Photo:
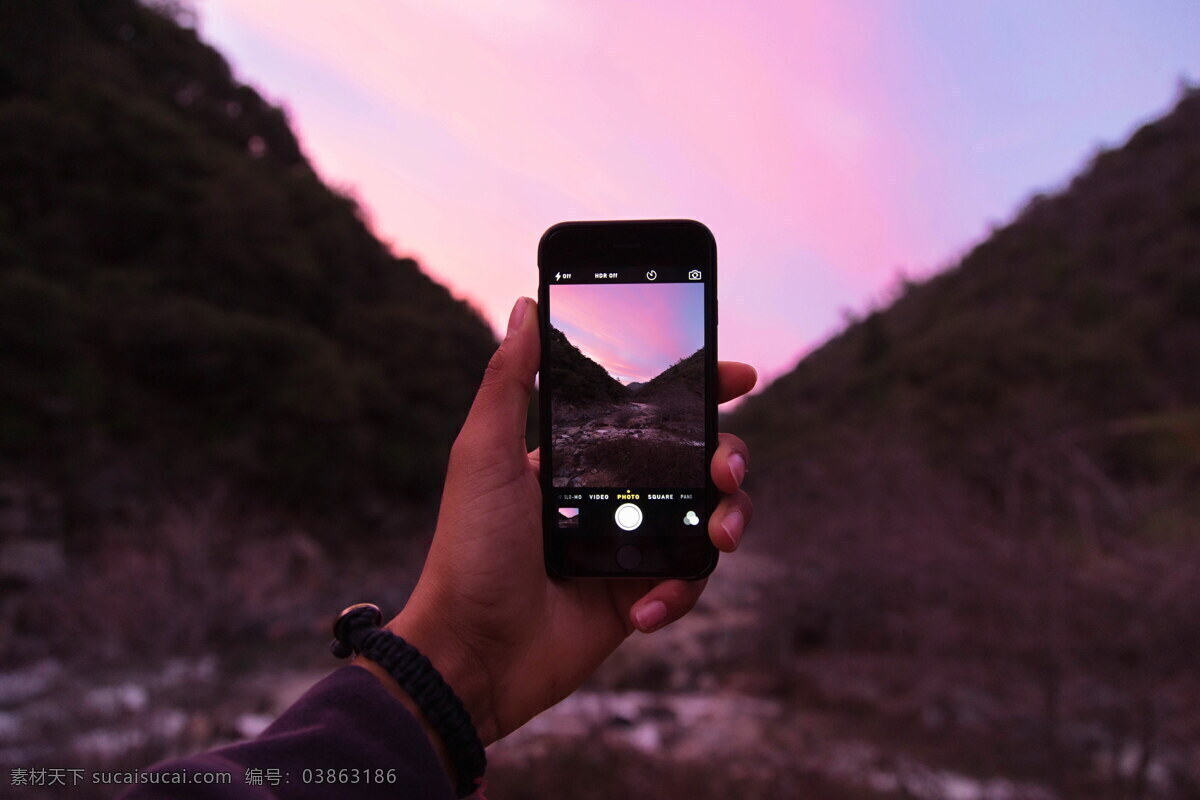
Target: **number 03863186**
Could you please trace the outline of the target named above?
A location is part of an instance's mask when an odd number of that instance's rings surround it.
[[[388,784],[393,784],[397,782],[396,769],[325,768],[303,769],[301,776],[302,782],[306,784],[357,784],[361,783]]]

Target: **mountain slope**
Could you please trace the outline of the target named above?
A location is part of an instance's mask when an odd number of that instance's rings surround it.
[[[691,355],[681,359],[641,386],[638,392],[639,399],[652,398],[667,390],[682,389],[693,394],[702,396],[704,384],[704,349],[702,348]]]
[[[495,341],[479,315],[426,276],[411,259],[397,258],[368,230],[354,201],[325,187],[304,156],[281,111],[235,80],[223,57],[166,14],[127,0],[49,0],[43,3],[0,2],[0,439],[0,461],[6,474],[34,474],[84,515],[119,483],[134,495],[218,476],[255,492],[314,507],[360,507],[367,496],[429,498],[440,483],[443,461]]]
[[[1089,441],[1085,447],[1109,476],[1125,484],[1159,480],[1161,469],[1182,466],[1158,446],[1163,440],[1196,433],[1200,405],[1200,199],[1200,96],[1193,91],[1165,118],[1144,127],[1122,149],[1104,153],[1059,196],[1036,196],[1011,224],[997,231],[949,271],[907,290],[891,307],[870,314],[803,360],[794,371],[742,406],[730,422],[782,462],[811,457],[814,442],[829,425],[909,427],[937,465],[972,476],[980,487],[996,493],[1021,451],[1060,436]],[[774,435],[785,425],[794,432],[783,438]]]
[[[1200,637],[1200,366],[1200,93],[1192,89],[1167,116],[1142,128],[1122,148],[1101,154],[1068,188],[1053,197],[1038,197],[948,272],[907,288],[893,304],[850,326],[729,417],[727,427],[748,439],[752,455],[749,489],[757,505],[754,545],[789,567],[759,600],[757,626],[763,675],[816,709],[843,709],[852,728],[881,730],[889,758],[917,751],[952,769],[1038,781],[1057,797],[1188,797],[1200,786],[1197,736],[1200,714],[1193,643]]]
[[[624,400],[628,395],[628,390],[608,373],[601,365],[586,356],[557,328],[551,327],[548,336],[551,359],[547,369],[549,382],[555,387],[555,400],[578,406],[587,406]]]

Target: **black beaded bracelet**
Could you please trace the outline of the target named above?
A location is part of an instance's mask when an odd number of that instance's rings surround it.
[[[334,623],[334,640],[329,647],[336,658],[347,658],[356,652],[375,662],[390,674],[421,710],[442,740],[451,760],[454,771],[457,797],[466,797],[475,792],[486,769],[486,756],[482,742],[465,707],[428,658],[401,637],[380,628],[383,618],[381,610],[373,604],[361,603],[346,608]]]

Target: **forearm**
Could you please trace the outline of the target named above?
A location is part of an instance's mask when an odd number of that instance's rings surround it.
[[[121,794],[122,800],[146,800],[150,798],[236,798],[243,800],[304,800],[334,796],[350,798],[421,798],[425,800],[449,800],[454,794],[433,745],[417,719],[366,670],[345,666],[318,683],[255,739],[194,756],[157,763],[147,772],[164,773],[224,771],[232,774],[229,783],[142,783]]]

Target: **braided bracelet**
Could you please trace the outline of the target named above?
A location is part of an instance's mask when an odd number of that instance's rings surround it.
[[[330,645],[333,656],[343,659],[358,653],[376,663],[389,673],[422,711],[444,744],[453,766],[457,797],[466,797],[475,792],[486,769],[486,756],[483,745],[465,707],[428,658],[401,637],[380,628],[384,616],[378,606],[361,602],[345,609],[333,624],[334,640]]]

